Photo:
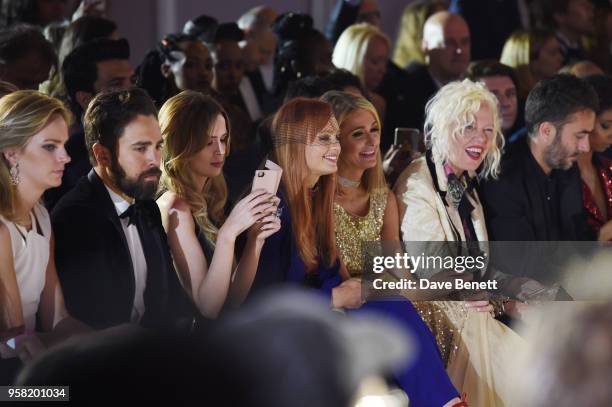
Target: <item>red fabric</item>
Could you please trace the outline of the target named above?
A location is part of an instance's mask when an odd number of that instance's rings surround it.
[[[587,223],[598,233],[600,229],[608,220],[612,219],[612,161],[604,157],[597,157],[594,161],[604,193],[606,201],[607,213],[607,218],[603,215],[597,206],[591,191],[584,181],[582,186],[583,196],[583,204],[587,211],[588,215]]]

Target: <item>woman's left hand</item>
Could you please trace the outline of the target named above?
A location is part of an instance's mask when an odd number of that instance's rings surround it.
[[[275,213],[274,213],[267,216],[257,223],[252,226],[251,227],[248,232],[250,238],[255,238],[258,243],[263,243],[265,240],[267,238],[280,230],[281,226],[281,222],[279,217],[277,217]]]

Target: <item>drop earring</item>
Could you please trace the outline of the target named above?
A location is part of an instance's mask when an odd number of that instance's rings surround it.
[[[12,166],[10,170],[10,174],[11,180],[12,185],[16,186],[18,185],[20,181],[19,174],[19,167],[18,163],[14,165],[16,166]]]

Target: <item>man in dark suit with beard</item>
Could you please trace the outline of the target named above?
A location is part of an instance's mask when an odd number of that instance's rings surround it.
[[[579,171],[575,163],[579,154],[590,150],[589,135],[594,129],[598,100],[596,93],[586,81],[569,75],[558,75],[538,83],[530,93],[526,102],[525,119],[528,135],[527,140],[519,140],[511,145],[503,156],[499,178],[482,183],[480,189],[490,241],[503,241],[493,244],[492,256],[501,270],[517,275],[523,275],[547,284],[558,283],[566,268],[568,259],[591,258],[590,247],[574,242],[596,240],[587,223],[582,197],[582,184]],[[566,294],[556,298],[568,299]]]
[[[590,150],[588,134],[593,131],[598,103],[597,95],[587,82],[569,75],[558,75],[552,78],[542,81],[530,92],[525,109],[525,119],[529,140],[520,140],[510,146],[504,155],[499,179],[484,183],[481,187],[481,194],[484,204],[490,240],[513,241],[540,241],[589,240],[582,203],[582,186],[578,169],[574,164],[579,154]]]
[[[189,322],[191,310],[173,268],[158,208],[153,199],[161,173],[160,166],[162,139],[155,106],[147,94],[139,89],[101,92],[89,105],[84,119],[86,144],[93,168],[73,189],[60,200],[52,213],[52,223],[55,236],[56,263],[67,306],[72,315],[95,328],[101,329],[124,323],[137,323],[147,327],[160,328],[176,326],[179,321]]]

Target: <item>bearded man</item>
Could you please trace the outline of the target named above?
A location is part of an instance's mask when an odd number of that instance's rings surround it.
[[[52,223],[55,236],[55,255],[57,268],[67,307],[75,317],[95,328],[101,329],[125,323],[133,323],[152,328],[166,328],[189,323],[192,310],[174,272],[159,211],[153,199],[159,182],[162,139],[154,103],[144,90],[135,89],[107,91],[98,94],[90,103],[84,117],[86,146],[93,169],[69,192],[58,202],[52,213]]]
[[[590,85],[581,79],[568,75],[558,75],[538,83],[529,94],[525,109],[525,119],[528,137],[512,144],[502,159],[502,167],[499,179],[483,183],[480,195],[483,200],[490,240],[507,241],[567,241],[590,240],[594,238],[586,225],[586,219],[583,207],[580,174],[575,163],[579,154],[589,151],[589,133],[593,132],[598,104],[597,95]]]

